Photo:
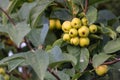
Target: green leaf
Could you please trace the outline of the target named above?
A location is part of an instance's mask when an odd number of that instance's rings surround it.
[[[63,20],[71,20],[72,19],[72,15],[71,14],[67,9],[61,8],[56,8],[58,9],[54,9],[51,13],[50,17],[53,18],[57,18]]]
[[[79,72],[75,74],[72,78],[72,80],[76,80],[79,79],[79,78],[82,74]]]
[[[11,60],[10,60],[7,62],[6,63],[8,64],[8,68],[9,72],[10,72],[16,68],[23,62],[26,60],[23,58],[16,58]]]
[[[0,42],[0,49],[4,49],[5,47],[4,43],[2,42]]]
[[[53,43],[53,47],[56,46],[61,47],[62,43],[63,43],[63,39],[59,39],[57,40]]]
[[[29,15],[31,22],[31,26],[32,28],[37,26],[38,23],[43,12],[49,5],[49,4],[53,2],[55,0],[40,0],[37,6],[35,7],[30,11],[30,15]]]
[[[3,76],[1,74],[0,76],[0,80],[4,80]]]
[[[77,57],[80,53],[81,48],[76,46],[68,45],[67,48],[68,53],[73,55],[73,56]]]
[[[113,53],[120,50],[120,43],[119,45],[120,41],[120,38],[118,38],[115,40],[108,41],[106,45],[104,46],[103,51],[106,53]]]
[[[41,50],[37,50],[34,52],[31,51],[19,53],[17,54],[12,55],[14,56],[7,57],[0,61],[0,64],[2,64],[12,59],[19,58],[17,57],[21,57],[25,58],[25,61],[20,65],[30,65],[34,70],[38,76],[40,80],[44,80],[45,74],[46,71],[49,63],[49,57],[47,53],[45,51]],[[14,64],[16,66],[15,64],[17,63],[13,61],[11,61],[11,64]]]
[[[116,16],[109,10],[100,10],[98,13],[98,19],[104,19],[108,21],[109,20],[116,18]]]
[[[59,80],[70,80],[70,76],[65,73],[62,71],[58,71],[54,73],[61,79]],[[46,75],[45,80],[56,80],[56,78],[52,75],[50,74],[52,73],[46,72]]]
[[[90,24],[94,23],[97,19],[97,9],[95,7],[91,6],[88,8],[88,10],[86,14],[87,20],[88,18],[88,23]]]
[[[18,15],[21,20],[26,20],[26,22],[29,17],[30,10],[37,4],[34,2],[31,3],[24,3],[18,12]]]
[[[120,27],[119,25],[116,29],[117,32],[120,33]]]
[[[109,21],[116,18],[116,17],[111,11],[107,10],[100,10],[98,13],[98,18],[97,22],[99,23],[103,23],[103,24],[107,25]],[[111,26],[112,26],[112,25],[111,24]]]
[[[101,27],[101,32],[102,30],[103,34],[105,34],[112,38],[114,41],[117,37],[117,33],[115,31],[108,27]]]
[[[3,9],[7,8],[8,4],[9,4],[9,0],[0,0],[0,7],[5,8]]]
[[[21,79],[12,75],[10,76],[10,80],[19,80]]]
[[[10,72],[17,67],[23,62],[25,61],[25,58],[21,56],[16,56],[14,57],[8,57],[0,61],[0,65],[6,65],[7,64],[9,72]]]
[[[68,62],[70,62],[74,65],[78,64],[77,63],[77,59],[73,56],[69,54],[65,53],[62,53],[61,49],[57,46],[55,46],[51,51],[49,54],[50,62],[50,66],[53,67],[58,66],[63,63]]]
[[[48,23],[44,23],[43,26],[43,27],[40,34],[40,40],[41,44],[44,44],[46,38],[49,28],[49,27]],[[47,21],[46,20],[46,22],[47,22]]]
[[[40,79],[40,80],[44,80],[45,74],[46,71],[49,63],[49,57],[46,52],[45,52],[41,50],[37,50],[34,54],[33,52],[34,55],[30,57],[29,58],[29,62],[32,67],[35,71]]]
[[[93,67],[95,68],[102,64],[103,63],[109,58],[112,56],[110,55],[108,55],[104,53],[101,53],[94,55],[92,59]]]
[[[46,37],[45,42],[46,45],[53,45],[53,44],[57,39],[56,35],[52,32],[50,31],[49,31]]]
[[[71,77],[75,74],[75,69],[73,68],[71,69],[64,69],[63,71]]]
[[[80,63],[79,62],[80,66],[79,65],[80,68],[81,73],[82,72],[87,68],[89,61],[89,52],[87,48],[81,48],[80,61],[79,59]]]
[[[45,80],[56,80],[56,79],[51,73],[47,72],[45,74]]]
[[[41,29],[32,29],[28,35],[27,36],[30,41],[31,41],[34,46],[38,47],[41,43],[40,37]]]
[[[90,0],[89,3],[91,5],[101,2],[105,1],[103,2],[108,1],[110,0]]]
[[[43,45],[45,41],[48,31],[48,25],[46,24],[45,23],[42,29],[32,29],[31,31],[27,36],[30,41],[31,41],[34,46],[38,47],[39,45]]]
[[[16,26],[16,27],[9,24],[6,26],[0,26],[0,30],[1,32],[5,32],[8,33],[8,34],[10,37],[15,43],[19,48],[21,42],[23,41],[24,37],[28,34],[31,29],[29,27],[25,22],[20,22],[22,23],[18,23]]]
[[[70,76],[66,74],[62,71],[58,71],[56,74],[59,76],[60,80],[70,80]]]

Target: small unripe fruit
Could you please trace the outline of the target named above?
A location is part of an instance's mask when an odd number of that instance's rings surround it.
[[[63,39],[64,41],[68,41],[69,43],[70,39],[69,33],[68,35],[67,33],[63,35]]]
[[[50,19],[49,22],[49,30],[53,30],[54,29],[56,24],[56,20],[54,19]]]
[[[80,12],[82,13],[78,14],[81,18],[85,17],[85,13],[84,12]]]
[[[108,69],[108,66],[106,65],[101,65],[96,68],[95,69],[96,74],[100,76],[105,75],[103,74],[107,73]]]
[[[71,38],[70,43],[76,46],[79,44],[79,38],[77,37],[73,37],[75,38]]]
[[[79,36],[82,37],[87,37],[89,34],[89,28],[86,26],[82,26],[82,27],[78,29]]]
[[[5,74],[4,76],[4,80],[9,80],[10,78],[8,74]]]
[[[72,27],[77,29],[81,27],[82,24],[80,19],[78,18],[73,18],[71,22]]]
[[[81,20],[83,25],[85,26],[88,25],[88,21],[86,17],[83,17]]]
[[[0,74],[5,74],[5,69],[1,67],[0,68]]]
[[[85,47],[89,45],[90,43],[90,42],[89,38],[85,37],[86,38],[80,38],[79,43],[81,47]]]
[[[62,30],[66,33],[68,33],[71,28],[71,24],[70,21],[65,21],[62,25]]]
[[[77,29],[73,28],[71,29],[70,29],[69,33],[70,37],[74,37],[77,36],[78,32]]]
[[[56,22],[56,27],[57,29],[61,29],[61,25],[62,26],[59,19],[57,19]]]
[[[89,26],[89,29],[90,33],[96,33],[97,31],[97,26],[93,24]]]

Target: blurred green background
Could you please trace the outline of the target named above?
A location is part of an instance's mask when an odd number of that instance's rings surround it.
[[[112,11],[116,16],[120,16],[120,0],[106,0],[108,1],[104,1],[98,4],[97,5],[97,6],[99,10],[103,9],[107,9]]]

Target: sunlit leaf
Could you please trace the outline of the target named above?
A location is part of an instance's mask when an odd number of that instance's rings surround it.
[[[95,55],[94,55],[92,59],[92,63],[94,68],[98,67],[100,65],[106,61],[107,59],[111,57],[111,55],[108,55],[104,53],[100,53]]]
[[[53,0],[40,0],[38,5],[33,8],[30,12],[29,18],[30,17],[31,26],[32,28],[37,26],[38,23],[42,14],[47,7],[48,7],[51,2],[53,2]]]
[[[91,6],[88,8],[88,10],[86,14],[87,20],[88,18],[88,23],[90,24],[94,23],[97,19],[97,9],[95,7]]]
[[[11,41],[12,39],[19,48],[20,44],[23,40],[25,36],[29,33],[31,29],[30,29],[29,25],[26,24],[28,23],[22,22],[17,24],[16,23],[16,27],[9,24],[6,26],[1,26],[0,29],[1,32],[5,32],[8,33],[9,37],[10,35]]]
[[[120,41],[120,38],[118,38],[115,40],[108,41],[106,45],[104,46],[103,51],[106,53],[113,53],[119,50],[120,50],[120,43],[119,45]]]
[[[89,52],[87,48],[81,48],[80,61],[79,59],[80,64],[79,62],[80,67],[79,65],[80,68],[81,73],[82,72],[87,68],[89,61]]]
[[[34,2],[32,3],[24,3],[18,12],[18,15],[21,20],[27,20],[28,19],[30,14],[29,14],[31,9],[37,4]]]

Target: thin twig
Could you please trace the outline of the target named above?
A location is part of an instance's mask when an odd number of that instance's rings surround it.
[[[58,80],[59,80],[61,79],[57,76],[59,75],[56,75],[50,68],[46,69]]]
[[[7,13],[7,12],[0,7],[0,9],[8,18],[11,23],[15,26],[16,26],[16,25],[12,19]]]
[[[25,38],[24,37],[25,42],[30,50],[34,52],[34,50],[31,45],[29,41]]]
[[[84,12],[86,15],[86,13],[88,9],[88,0],[85,0],[85,5]]]
[[[111,61],[105,62],[104,61],[103,65],[108,65],[116,63],[120,61],[120,58],[116,58],[116,59]],[[90,58],[89,63],[90,64],[92,64],[92,60]]]
[[[115,60],[103,63],[103,64],[108,65],[116,63],[120,61],[120,58],[116,58]]]

